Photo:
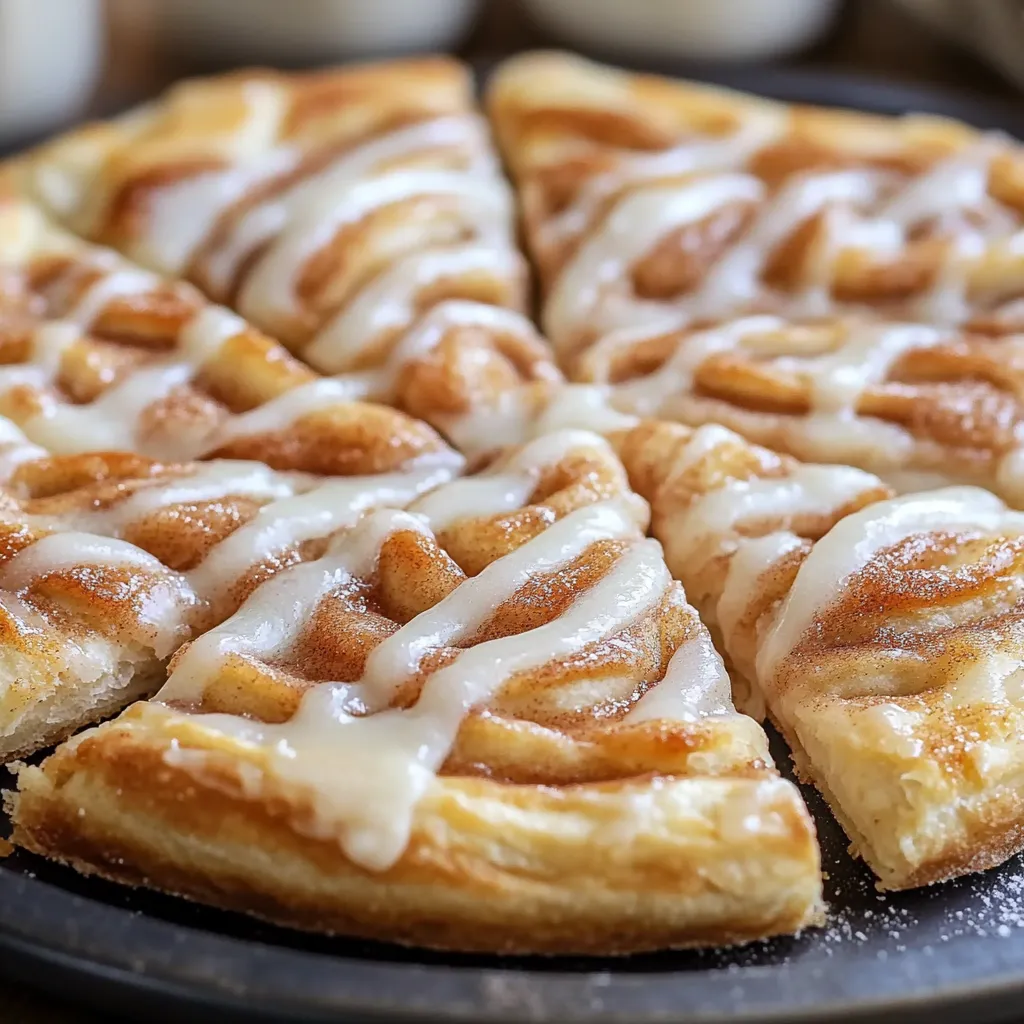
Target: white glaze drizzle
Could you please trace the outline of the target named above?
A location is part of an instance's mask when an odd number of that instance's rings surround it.
[[[369,656],[362,679],[355,683],[322,683],[307,692],[295,717],[282,725],[264,725],[230,715],[197,715],[196,724],[264,749],[274,774],[307,790],[315,801],[318,834],[337,834],[349,858],[374,870],[387,870],[401,855],[409,839],[414,810],[454,743],[460,724],[473,707],[487,702],[511,676],[568,656],[624,628],[659,602],[670,583],[657,543],[639,539],[627,509],[611,501],[577,510],[510,554],[492,564],[379,644]],[[305,621],[322,598],[346,578],[369,571],[383,540],[397,529],[423,529],[421,519],[382,512],[368,520],[323,560],[285,572],[257,593],[234,618],[194,643],[181,659],[160,699],[195,702],[225,657],[237,652],[267,657],[286,648],[297,636],[296,622]],[[541,573],[555,571],[583,553],[594,541],[617,538],[634,540],[602,579],[581,594],[558,619],[526,633],[485,642],[462,651],[455,661],[428,676],[416,704],[407,710],[387,709],[399,684],[416,672],[427,653],[469,637],[521,587]],[[265,604],[271,600],[278,610],[269,622]],[[280,607],[293,608],[293,614],[279,615]]]
[[[56,380],[60,373],[64,353],[81,339],[82,334],[78,326],[68,321],[54,321],[36,327],[29,336],[29,350],[25,362],[0,366],[0,389],[7,389],[22,385],[37,388],[44,388]]]
[[[464,518],[490,517],[521,508],[526,503],[544,472],[558,464],[573,453],[595,450],[613,459],[610,447],[602,437],[586,431],[565,429],[541,437],[524,445],[480,474],[455,480],[433,491],[410,506],[410,510],[424,517],[434,531],[443,531]]]
[[[294,548],[306,541],[331,534],[354,523],[365,511],[386,506],[405,506],[417,496],[445,482],[451,475],[446,469],[437,468],[415,472],[328,480],[302,494],[284,498],[262,507],[254,518],[216,545],[198,566],[188,573],[192,586],[209,601],[223,597],[250,566]]]
[[[130,630],[137,640],[151,644],[157,657],[166,657],[186,638],[189,631],[188,616],[197,599],[184,577],[169,570],[150,554],[125,541],[79,532],[70,531],[45,535],[7,559],[0,568],[0,589],[17,594],[50,574],[72,570],[87,571],[91,569],[123,568],[148,573],[153,580],[138,600],[138,630]]]
[[[544,312],[544,327],[556,347],[584,326],[598,326],[606,330],[623,324],[633,326],[664,314],[665,304],[633,298],[628,269],[664,236],[681,227],[698,222],[731,203],[756,203],[763,199],[764,186],[757,178],[748,175],[726,174],[678,187],[661,186],[632,193],[620,200],[593,234],[584,240],[556,280]]]
[[[23,423],[25,434],[55,454],[69,454],[88,451],[140,448],[135,438],[138,421],[148,407],[191,379],[195,369],[187,363],[143,368],[105,391],[94,401],[85,405],[74,405],[48,396],[44,397],[43,410]]]
[[[125,379],[102,392],[93,402],[76,406],[51,393],[40,394],[41,411],[20,424],[26,437],[53,453],[66,454],[95,450],[142,449],[146,446],[136,437],[138,421],[146,409],[192,379],[205,362],[215,355],[227,340],[247,329],[243,320],[221,307],[205,306],[181,328],[175,352],[167,358],[128,375]],[[99,314],[113,295],[135,294],[134,287],[152,277],[132,271],[118,271],[95,283],[68,320],[51,322],[34,332],[30,364],[10,368],[11,372],[22,369],[34,375],[34,386],[42,387],[56,379],[64,350],[78,340],[80,327]],[[0,375],[0,385],[13,383]],[[179,458],[195,454],[181,451]]]
[[[395,400],[395,389],[400,372],[412,362],[426,357],[453,330],[477,329],[492,339],[506,337],[537,343],[540,339],[531,321],[522,314],[510,309],[469,300],[449,299],[434,306],[400,338],[376,368],[342,373],[333,378],[349,400],[371,400],[388,403]],[[439,414],[433,424],[446,430],[457,431],[463,414]]]
[[[837,600],[846,581],[860,572],[883,551],[916,534],[940,532],[1018,535],[1024,531],[1024,514],[1008,511],[1003,503],[991,493],[978,488],[962,487],[900,497],[872,505],[841,520],[816,544],[803,564],[769,632],[760,647],[757,658],[757,676],[766,686],[809,628]]]
[[[654,720],[695,721],[710,716],[734,713],[731,696],[731,682],[721,657],[714,647],[710,635],[705,628],[699,627],[680,646],[673,655],[662,679],[646,691],[622,719],[622,723],[631,724]]]
[[[398,170],[379,177],[358,182],[339,196],[325,196],[296,214],[247,275],[238,296],[238,308],[255,321],[264,324],[274,323],[282,315],[297,313],[295,289],[297,275],[310,257],[325,246],[343,227],[359,222],[377,210],[406,200],[428,196],[443,197],[457,208],[461,220],[474,229],[477,238],[485,245],[508,243],[512,211],[511,200],[506,186],[498,179],[477,178],[464,172],[416,170]]]
[[[477,244],[452,248],[423,250],[400,258],[363,288],[336,316],[325,324],[302,353],[304,360],[324,372],[337,373],[348,369],[387,335],[408,332],[420,314],[418,300],[421,292],[448,279],[468,274],[485,273],[501,278],[516,280],[523,272],[521,256],[509,247]]]
[[[563,384],[556,389],[531,426],[532,432],[539,436],[551,431],[571,427],[605,433],[631,429],[640,421],[635,417],[615,409],[609,401],[610,390],[597,385],[575,384]]]
[[[247,256],[279,235],[298,217],[324,207],[331,200],[342,196],[360,182],[379,173],[381,167],[415,157],[418,152],[436,148],[469,147],[468,171],[493,172],[493,161],[487,149],[486,131],[479,119],[464,114],[420,122],[368,141],[343,153],[319,172],[304,177],[284,191],[258,203],[244,213],[232,227],[227,238],[211,256],[209,267],[213,287],[220,293],[227,289]]]
[[[6,482],[23,463],[46,457],[48,453],[41,447],[30,442],[18,426],[10,419],[0,416],[0,483]]]
[[[298,159],[298,152],[279,144],[282,125],[289,109],[289,91],[277,82],[253,79],[243,83],[237,94],[244,106],[244,115],[226,132],[226,125],[218,125],[217,151],[208,154],[211,160],[227,161],[225,165],[170,182],[152,191],[143,228],[131,247],[132,257],[164,273],[181,274],[186,268],[189,259],[215,224],[220,213],[260,181],[286,170]]]
[[[835,312],[839,305],[830,295],[835,264],[842,251],[861,250],[885,260],[900,256],[916,225],[935,222],[950,240],[934,284],[915,300],[908,312],[942,324],[960,322],[971,313],[967,295],[969,271],[993,240],[1020,235],[1015,217],[987,194],[989,167],[999,144],[987,139],[937,163],[925,173],[903,183],[895,173],[864,168],[793,175],[774,196],[767,197],[758,180],[732,172],[690,178],[674,187],[661,183],[644,184],[643,171],[636,178],[637,189],[627,192],[585,240],[558,276],[545,312],[545,327],[558,347],[585,328],[600,335],[619,326],[640,326],[673,309],[684,321],[732,316],[759,304],[778,303],[761,279],[765,265],[776,248],[812,216],[823,215],[806,268],[811,272],[802,291],[782,299],[788,315],[819,316]],[[710,269],[698,286],[677,300],[654,302],[630,297],[628,270],[671,231],[733,202],[756,203],[759,212],[741,237]],[[969,210],[983,221],[978,227],[954,219]]]
[[[141,262],[169,274],[181,274],[215,227],[221,215],[256,186],[280,174],[287,173],[295,166],[298,155],[293,149],[281,148],[270,152],[255,165],[237,165],[192,176],[154,193],[150,201],[145,229],[132,248],[132,255]]]
[[[661,151],[651,153],[626,151],[617,154],[613,168],[588,179],[568,207],[540,227],[542,243],[551,244],[578,234],[587,227],[602,204],[621,189],[658,179],[740,169],[747,159],[778,136],[784,128],[784,117],[768,111],[750,118],[732,133],[721,137],[689,140]]]
[[[688,558],[702,549],[708,550],[709,537],[731,534],[741,524],[752,524],[760,520],[791,519],[804,515],[818,515],[842,506],[879,483],[872,475],[851,467],[802,464],[795,467],[784,477],[755,477],[745,480],[730,480],[723,486],[707,492],[696,498],[677,519],[679,538],[673,538],[681,558]]]
[[[657,370],[644,377],[612,386],[615,406],[641,416],[654,416],[662,412],[673,398],[692,390],[695,375],[703,363],[714,355],[745,348],[752,339],[785,329],[786,324],[781,319],[769,316],[743,318],[719,327],[689,335],[680,339],[672,356]],[[599,379],[609,374],[614,357],[648,335],[646,330],[624,329],[610,334],[601,339],[588,354]]]
[[[759,537],[742,539],[730,560],[724,585],[715,610],[716,619],[728,646],[740,620],[746,611],[756,591],[756,583],[763,575],[802,545],[801,539],[796,535],[787,531],[779,531]]]
[[[802,378],[809,386],[810,411],[806,414],[780,414],[775,417],[786,446],[803,458],[856,462],[881,471],[908,458],[915,440],[905,427],[858,413],[858,406],[866,389],[885,382],[895,365],[908,352],[946,345],[952,339],[947,331],[921,324],[846,322],[841,343],[830,351],[806,356],[786,354],[786,323],[775,317],[747,317],[720,327],[678,338],[675,350],[659,369],[643,377],[613,385],[609,391],[615,407],[642,416],[657,415],[690,419],[695,406],[693,381],[705,361],[723,353],[742,352],[778,371]],[[616,355],[636,342],[635,333],[616,332],[595,345],[590,362],[599,380],[609,375]]]
[[[15,520],[39,529],[99,533],[119,540],[127,528],[160,509],[234,497],[246,497],[265,502],[254,517],[217,543],[196,567],[184,574],[197,595],[213,603],[230,591],[250,567],[317,537],[325,537],[355,522],[366,510],[388,506],[403,507],[418,496],[450,481],[452,469],[443,465],[401,473],[321,480],[305,474],[275,472],[261,463],[236,460],[215,460],[193,466],[187,474],[146,482],[131,494],[103,508],[78,510],[53,516],[18,512]]]
[[[160,286],[160,279],[148,272],[130,267],[122,267],[101,275],[85,292],[63,318],[87,332],[109,303],[116,299],[147,294]]]
[[[303,475],[279,473],[270,469],[261,463],[238,460],[215,460],[195,465],[185,474],[146,481],[129,495],[121,498],[102,508],[86,508],[50,517],[43,515],[19,515],[19,520],[48,529],[76,529],[117,537],[121,536],[126,528],[158,510],[175,506],[215,501],[237,496],[263,501],[275,501],[294,494],[296,490],[309,485]]]

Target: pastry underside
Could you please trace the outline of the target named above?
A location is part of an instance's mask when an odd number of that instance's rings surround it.
[[[514,57],[497,70],[488,87],[488,109],[505,157],[519,188],[526,236],[544,286],[544,328],[569,368],[592,341],[620,328],[655,335],[690,324],[756,313],[815,318],[853,312],[946,325],[963,325],[981,333],[1004,333],[1021,329],[1024,264],[1019,242],[1024,206],[1024,160],[1019,145],[1004,137],[981,134],[955,121],[915,115],[889,118],[849,111],[787,105],[710,87],[618,71],[567,54],[539,53]]]
[[[414,464],[457,465],[461,460],[430,427],[391,408],[351,400],[350,389],[315,372],[233,313],[206,300],[193,286],[165,279],[133,265],[110,250],[82,242],[53,225],[37,206],[23,199],[0,194],[0,413],[15,423],[30,441],[53,454],[126,450],[172,462],[200,458],[256,458],[276,468],[339,475],[361,475],[393,471]]]
[[[459,950],[604,953],[736,942],[797,930],[820,920],[820,873],[813,827],[795,786],[777,776],[758,723],[734,710],[723,663],[654,540],[644,539],[648,506],[629,489],[624,469],[600,436],[564,430],[513,449],[479,472],[438,487],[403,510],[378,509],[333,536],[320,557],[289,567],[255,588],[235,614],[179,651],[157,699],[135,705],[115,720],[75,736],[39,767],[22,768],[13,809],[15,843],[89,873],[164,890],[304,928]]]
[[[259,583],[288,565],[321,555],[335,531],[352,525],[366,511],[380,506],[401,507],[454,476],[454,466],[413,464],[391,472],[326,478],[304,473],[274,471],[261,462],[221,459],[185,464],[165,463],[124,452],[50,456],[25,439],[10,421],[0,420],[0,461],[6,479],[0,497],[0,603],[4,614],[0,687],[0,760],[30,752],[64,737],[79,726],[115,712],[132,700],[152,694],[164,680],[166,659],[186,640],[228,617]]]
[[[672,329],[661,333],[612,331],[580,356],[576,375],[592,389],[605,392],[607,404],[623,413],[670,419],[694,426],[719,423],[755,442],[808,461],[848,464],[879,474],[901,492],[964,483],[988,487],[1019,508],[1024,504],[1024,409],[1024,353],[1019,336],[992,337],[918,323],[878,322],[840,318],[803,323],[768,315],[743,317],[713,327]]]
[[[649,424],[648,454],[661,449],[662,475],[634,473],[634,485],[652,501],[653,533],[664,541],[667,561],[710,626],[735,675],[763,700],[793,751],[799,771],[817,785],[883,888],[898,889],[928,884],[996,865],[1024,847],[1024,815],[1020,795],[1024,777],[1024,710],[1020,680],[1023,517],[981,488],[954,487],[894,498],[878,479],[853,468],[800,464],[748,443],[723,427]]]

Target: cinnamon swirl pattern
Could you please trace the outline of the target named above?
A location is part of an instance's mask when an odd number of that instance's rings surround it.
[[[653,540],[644,539],[647,505],[629,491],[623,468],[598,436],[562,431],[507,454],[478,475],[452,481],[402,510],[375,511],[333,537],[320,557],[286,569],[254,591],[234,615],[181,650],[158,697],[67,743],[41,767],[21,771],[15,840],[26,847],[119,880],[141,882],[297,925],[441,947],[495,951],[604,952],[731,941],[798,928],[817,920],[820,882],[813,831],[796,789],[775,774],[760,727],[733,709],[725,667]]]
[[[303,75],[254,72],[182,84],[152,106],[122,120],[63,137],[28,160],[23,179],[44,204],[71,228],[163,273],[186,277],[215,301],[227,304],[336,381],[332,386],[349,398],[378,400],[420,417],[462,440],[471,435],[460,415],[485,400],[491,404],[514,382],[533,382],[541,391],[550,375],[548,348],[525,315],[528,269],[515,244],[513,196],[499,169],[486,124],[474,105],[470,75],[459,63],[438,58]],[[318,405],[334,393],[312,384],[300,400]]]
[[[580,358],[578,376],[605,390],[606,400],[622,412],[673,419],[694,426],[711,422],[726,425],[749,439],[806,460],[852,464],[879,474],[904,491],[968,482],[990,488],[1018,507],[1024,507],[1024,350],[1018,336],[995,338],[922,324],[837,320],[803,324],[765,315],[738,319],[715,327],[650,334],[646,330],[613,332],[592,345]]]
[[[171,461],[203,457],[256,457],[278,468],[342,475],[386,472],[422,462],[458,466],[460,458],[427,426],[384,407],[351,402],[345,386],[319,376],[229,310],[210,305],[195,289],[132,266],[108,250],[87,245],[54,228],[32,203],[0,198],[0,408],[30,441],[53,453],[128,450]]]
[[[29,455],[13,470],[0,503],[0,527],[5,535],[0,590],[6,625],[5,648],[14,655],[0,680],[0,759],[28,753],[157,689],[167,659],[182,642],[225,619],[260,582],[293,563],[319,555],[334,533],[355,523],[363,513],[378,506],[403,506],[453,475],[445,466],[372,476],[323,479],[305,474],[275,472],[262,463],[228,460],[169,466],[129,454],[44,457],[28,445]],[[12,442],[14,455],[24,455],[25,446]]]
[[[1021,849],[1021,700],[1018,684],[1021,643],[1021,594],[1024,518],[985,489],[956,487],[878,501],[886,491],[876,478],[846,467],[802,465],[780,458],[719,427],[687,428],[663,424],[651,428],[675,466],[667,481],[637,480],[654,501],[654,533],[665,538],[667,559],[709,621],[735,673],[763,698],[792,749],[799,769],[821,789],[855,846],[887,889],[919,886],[996,865]]]
[[[1010,140],[980,135],[954,122],[918,117],[895,119],[774,104],[729,92],[614,71],[565,54],[532,54],[507,61],[490,86],[489,105],[502,146],[519,182],[527,233],[545,288],[544,326],[567,366],[593,341],[617,329],[664,331],[752,312],[771,312],[791,317],[823,317],[852,309],[996,334],[1020,329],[1024,273],[1020,247],[1024,194],[1024,157]]]

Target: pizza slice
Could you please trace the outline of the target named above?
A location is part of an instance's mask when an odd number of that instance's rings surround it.
[[[752,445],[725,428],[707,425],[696,430],[664,423],[649,425],[648,452],[660,451],[661,476],[634,474],[634,482],[654,503],[654,533],[666,543],[666,558],[717,637],[737,680],[763,699],[794,753],[799,772],[817,785],[883,888],[899,889],[928,884],[999,864],[1022,848],[1021,776],[1024,769],[1024,714],[1019,679],[1024,639],[1021,624],[1024,517],[981,488],[953,487],[894,498],[877,478],[847,467],[800,464]]]
[[[564,430],[510,451],[479,472],[433,490],[405,511],[377,510],[335,535],[320,557],[286,569],[258,587],[230,619],[181,650],[159,695],[65,744],[40,767],[22,768],[14,813],[16,843],[80,869],[131,884],[143,884],[296,926],[434,947],[494,952],[601,953],[743,941],[802,928],[820,919],[820,875],[813,827],[795,787],[775,774],[761,727],[733,709],[723,663],[653,540],[645,539],[647,505],[629,490],[624,469],[600,436]]]
[[[1021,329],[1024,274],[1020,243],[1024,208],[1024,157],[1018,144],[1001,136],[984,135],[953,121],[914,115],[897,118],[782,104],[706,86],[623,72],[567,54],[541,53],[516,56],[499,68],[489,86],[488,109],[520,192],[525,230],[545,290],[543,322],[567,369],[592,342],[619,328],[652,335],[693,324],[758,312],[807,319],[854,311],[998,334]]]

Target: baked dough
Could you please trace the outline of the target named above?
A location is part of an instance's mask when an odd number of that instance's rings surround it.
[[[335,531],[351,526],[366,511],[381,506],[401,507],[452,477],[451,468],[439,466],[366,476],[321,478],[307,474],[275,472],[262,463],[232,459],[170,466],[124,452],[51,457],[16,437],[14,426],[0,420],[12,435],[0,457],[8,479],[0,502],[0,528],[4,536],[0,566],[0,599],[5,617],[5,658],[0,676],[0,760],[35,750],[156,690],[163,680],[166,660],[182,642],[227,618],[259,583],[295,562],[320,556]]]
[[[3,655],[0,665],[0,761],[26,754],[66,736],[82,725],[109,715],[130,701],[153,692],[162,682],[167,657],[193,634],[196,597],[186,578],[141,548],[123,540],[89,531],[87,524],[60,523],[45,515],[25,515],[7,492],[0,501],[0,633]],[[13,467],[13,478],[38,479],[46,461],[34,453]],[[134,456],[110,457],[109,474],[131,473]],[[2,458],[25,453],[16,442],[9,442]],[[59,485],[63,472],[55,465],[47,477]]]
[[[145,884],[293,925],[434,947],[502,952],[601,953],[742,941],[804,927],[819,920],[820,878],[813,828],[795,786],[777,777],[760,726],[732,708],[727,674],[709,636],[666,568],[657,542],[644,539],[648,507],[629,490],[623,468],[601,437],[563,430],[511,451],[478,475],[453,481],[416,502],[410,512],[378,511],[336,536],[321,558],[287,569],[259,587],[234,616],[178,653],[161,694],[65,744],[41,766],[22,769],[14,815],[17,844],[124,883]]]
[[[517,56],[500,67],[489,85],[488,105],[499,141],[519,186],[527,237],[545,289],[544,325],[567,367],[593,341],[618,328],[647,333],[754,312],[771,312],[790,317],[821,317],[852,310],[997,333],[1021,329],[1024,261],[1020,244],[1024,198],[1024,159],[1018,146],[1000,136],[984,136],[954,121],[918,116],[893,119],[853,112],[783,105],[711,87],[618,71],[567,54],[543,53]]]
[[[726,651],[734,676],[763,698],[792,749],[799,771],[816,784],[884,888],[899,889],[928,884],[999,864],[1024,846],[1021,791],[1024,715],[1019,683],[1024,518],[980,488],[957,487],[892,498],[877,478],[850,468],[796,463],[752,445],[720,426],[689,428],[664,423],[649,425],[648,452],[659,450],[658,465],[675,467],[665,476],[634,474],[634,483],[654,501],[653,533],[665,540],[666,558]]]
[[[187,82],[128,117],[63,136],[24,162],[21,176],[27,188],[73,229],[159,271],[190,279],[215,301],[230,305],[322,372],[334,375],[349,397],[374,399],[402,409],[445,430],[475,432],[458,417],[481,396],[499,395],[514,378],[543,382],[548,348],[525,315],[528,269],[516,246],[513,197],[491,145],[486,123],[475,108],[469,71],[456,61],[430,58],[307,74],[250,72]]]
[[[459,464],[459,458],[428,426],[388,408],[350,401],[349,391],[340,383],[322,378],[235,314],[209,303],[190,285],[168,281],[132,265],[108,250],[86,244],[54,227],[33,203],[0,196],[0,413],[17,423],[30,440],[55,454],[126,449],[171,461],[203,457],[258,458],[277,468],[343,475],[388,472],[416,463]]]
[[[606,401],[622,412],[677,420],[695,427],[709,422],[725,425],[751,440],[808,461],[851,464],[878,473],[902,491],[965,483],[989,487],[1017,507],[1024,507],[1024,351],[1019,336],[995,338],[925,324],[835,319],[802,324],[763,314],[712,327],[653,333],[642,338],[615,331],[596,342],[579,359],[578,376],[606,393]]]

